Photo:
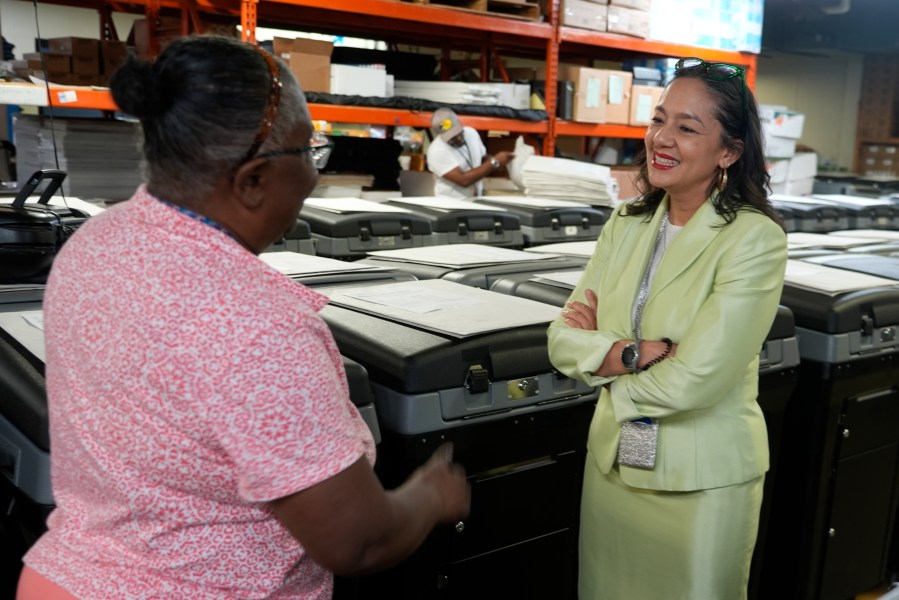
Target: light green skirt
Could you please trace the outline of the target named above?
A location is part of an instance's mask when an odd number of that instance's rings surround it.
[[[663,492],[628,487],[621,481],[617,468],[604,476],[587,456],[582,499],[579,548],[579,600],[746,600],[751,559],[756,540],[762,499],[764,476],[734,486],[690,492]]]

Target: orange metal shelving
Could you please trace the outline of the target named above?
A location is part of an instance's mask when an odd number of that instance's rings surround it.
[[[541,135],[544,154],[553,154],[556,136],[642,138],[644,127],[580,123],[556,119],[556,84],[560,59],[571,57],[602,58],[608,60],[626,58],[696,56],[707,60],[748,66],[747,85],[754,89],[756,58],[755,54],[700,48],[574,28],[560,25],[560,0],[548,0],[545,21],[532,21],[397,0],[280,0],[132,0],[126,5],[100,1],[100,7],[107,3],[116,10],[141,5],[154,16],[162,9],[185,10],[186,5],[201,12],[240,18],[245,40],[254,41],[258,23],[301,28],[312,31],[372,36],[398,42],[440,47],[449,41],[455,49],[468,49],[495,54],[500,52],[542,57],[546,65],[545,105],[549,119],[540,122],[472,116],[465,116],[466,123],[477,129]],[[314,119],[339,122],[428,127],[431,114],[398,109],[312,104],[309,108]],[[58,106],[111,110],[117,109],[107,91],[75,87],[52,103]],[[74,5],[98,4],[93,0],[43,0],[50,3]],[[51,95],[68,89],[51,89]]]

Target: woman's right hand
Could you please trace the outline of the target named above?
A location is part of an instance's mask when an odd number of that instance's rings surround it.
[[[444,522],[460,520],[468,516],[470,509],[470,486],[467,481],[464,469],[461,465],[453,462],[453,449],[451,443],[444,443],[433,453],[429,460],[412,474],[404,485],[424,485],[435,491],[438,511],[442,516],[440,520]]]
[[[273,514],[292,534],[304,548],[308,557],[339,575],[360,575],[390,567],[405,558],[420,546],[435,525],[460,519],[468,516],[470,505],[470,490],[462,467],[452,462],[452,447],[444,444],[398,488],[385,491],[364,455],[343,471],[313,486],[269,503]]]

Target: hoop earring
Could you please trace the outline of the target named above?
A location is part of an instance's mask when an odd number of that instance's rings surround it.
[[[719,193],[724,191],[728,183],[728,174],[726,168],[722,168],[719,175],[717,187]]]

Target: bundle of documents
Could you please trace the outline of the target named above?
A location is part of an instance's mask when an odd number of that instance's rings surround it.
[[[489,106],[504,106],[516,109],[528,109],[530,105],[530,86],[526,84],[520,84],[489,82],[485,83],[475,82],[429,81],[404,81],[400,80],[394,82],[394,92],[395,96],[425,99],[443,104],[465,104]]]
[[[17,173],[20,186],[35,172],[42,169],[59,169],[68,173],[62,188],[65,195],[74,195],[86,200],[123,200],[129,198],[143,179],[141,169],[141,150],[142,136],[138,124],[119,120],[84,118],[43,117],[34,115],[17,115],[14,126],[17,151]]]
[[[609,167],[592,163],[552,157],[535,155],[527,159],[522,168],[522,180],[527,196],[573,200],[594,206],[612,206],[611,185],[611,171]]]

